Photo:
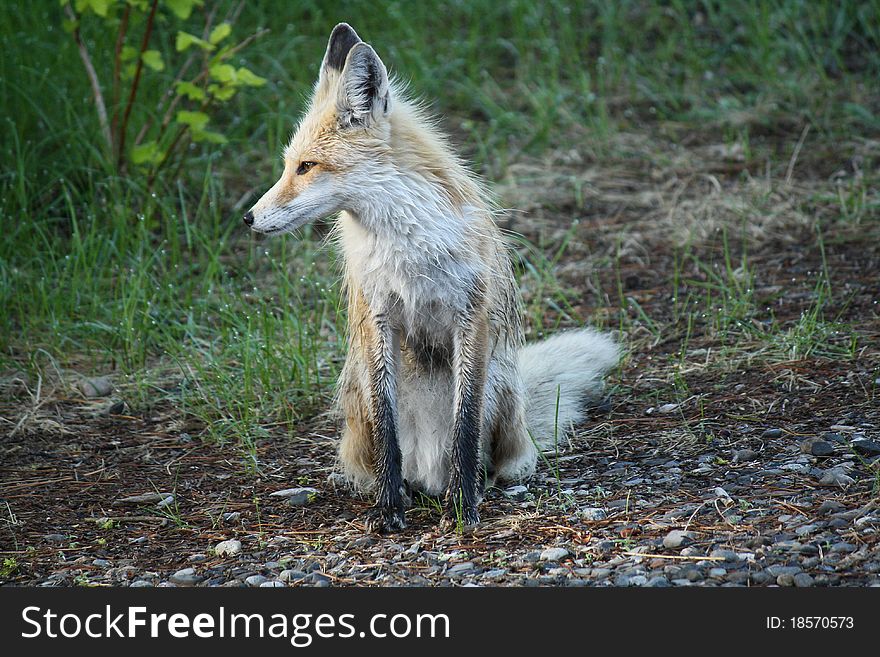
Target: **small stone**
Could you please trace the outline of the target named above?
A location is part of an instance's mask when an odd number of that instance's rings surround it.
[[[656,409],[656,412],[662,414],[669,414],[675,412],[681,406],[675,403],[668,403],[660,406]]]
[[[826,457],[834,454],[834,448],[829,442],[816,438],[809,438],[801,442],[800,449],[802,453],[809,454],[819,457]]]
[[[195,573],[194,568],[185,568],[175,572],[169,579],[172,583],[183,586],[193,586],[201,582],[203,578]]]
[[[712,578],[720,579],[726,576],[727,572],[725,568],[716,567],[709,569],[708,574],[709,577]]]
[[[77,386],[86,398],[107,397],[113,390],[113,386],[112,382],[108,376],[92,378],[84,379],[78,382]]]
[[[503,494],[507,497],[515,501],[526,501],[529,496],[529,491],[527,487],[523,485],[516,485],[508,488],[503,491]]]
[[[241,517],[241,512],[227,512],[222,514],[222,519],[226,522],[230,522],[230,523],[238,521]]]
[[[734,562],[739,561],[739,557],[734,551],[727,549],[713,549],[709,556],[715,559],[722,559],[728,562]]]
[[[761,437],[767,439],[774,439],[779,438],[783,435],[783,431],[778,428],[769,428],[762,433]]]
[[[850,476],[849,476],[843,468],[836,467],[825,471],[819,479],[819,484],[831,486],[846,486],[855,483],[855,480]]]
[[[782,587],[790,587],[794,585],[794,576],[787,573],[782,574],[778,575],[776,580],[778,585]]]
[[[220,541],[214,548],[214,551],[217,556],[233,556],[239,554],[242,549],[242,544],[239,540],[233,539]]]
[[[115,501],[114,504],[138,504],[159,503],[169,497],[173,497],[172,493],[162,492],[155,492],[126,497]]]
[[[789,575],[793,576],[803,571],[799,566],[789,566],[777,564],[773,565],[769,566],[765,569],[771,576]]]
[[[68,536],[58,533],[48,534],[44,535],[45,540],[52,542],[63,542],[68,540]]]
[[[172,504],[175,500],[175,496],[170,494],[157,503],[157,508],[166,508]]]
[[[262,575],[256,574],[250,576],[245,579],[246,584],[251,587],[260,587],[264,583],[268,581],[266,577]]]
[[[831,442],[842,444],[846,444],[847,440],[842,434],[835,432],[826,432],[822,434],[821,438],[826,441]]]
[[[313,586],[321,588],[326,587],[330,587],[332,584],[331,579],[317,572],[313,572],[310,577],[313,584]]]
[[[557,548],[547,548],[542,551],[539,558],[542,561],[546,561],[557,562],[569,556],[569,551],[563,548],[555,547]]]
[[[880,455],[880,443],[866,438],[860,438],[852,441],[851,444],[852,449],[864,456],[871,456]]]
[[[694,536],[693,532],[678,530],[672,530],[663,538],[663,546],[668,549],[677,549],[691,544]]]
[[[843,504],[834,500],[826,500],[821,504],[817,510],[817,515],[825,515],[839,511],[845,508]]]
[[[577,515],[584,520],[589,521],[600,521],[607,518],[606,512],[600,508],[586,508],[578,510]]]
[[[809,574],[805,573],[799,573],[793,576],[793,582],[796,587],[809,587],[813,586],[814,582],[813,578]]]
[[[140,588],[153,587],[154,585],[150,581],[144,580],[138,580],[131,583],[130,586],[132,588]]]
[[[314,500],[318,493],[317,489],[309,487],[299,487],[295,488],[284,489],[269,494],[272,497],[286,498],[291,506],[303,506]]]
[[[105,559],[97,558],[92,561],[92,565],[105,568],[109,566],[110,562]]]
[[[300,570],[289,569],[285,569],[279,574],[278,579],[284,582],[296,581],[307,578],[308,574]]]
[[[736,450],[733,455],[735,462],[744,462],[756,460],[758,457],[758,453],[751,449],[744,449]]]
[[[261,588],[278,588],[285,587],[285,584],[283,582],[276,580],[272,580],[270,581],[265,581],[258,586]]]
[[[670,587],[670,582],[666,577],[661,575],[650,578],[644,586],[654,588],[661,587]]]
[[[462,577],[468,575],[474,574],[476,569],[472,562],[462,562],[464,563],[459,563],[452,566],[447,570],[446,575],[450,577]]]

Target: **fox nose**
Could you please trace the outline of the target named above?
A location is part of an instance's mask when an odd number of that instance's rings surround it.
[[[243,219],[244,223],[249,227],[253,225],[254,221],[254,216],[252,211],[248,211],[244,216]]]

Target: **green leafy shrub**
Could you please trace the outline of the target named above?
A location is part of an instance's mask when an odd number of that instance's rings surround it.
[[[241,88],[262,86],[267,81],[245,67],[236,67],[230,63],[233,57],[266,31],[257,32],[238,42],[230,40],[237,11],[231,12],[224,21],[216,22],[217,6],[207,10],[203,0],[60,0],[65,13],[64,28],[75,40],[88,78],[106,152],[116,171],[122,175],[134,167],[145,173],[150,188],[161,170],[181,161],[189,142],[225,143],[228,138],[211,126],[211,111],[229,101]],[[106,55],[112,58],[112,77],[108,83],[100,79],[91,52],[80,32],[84,21],[95,21],[115,34],[115,48]],[[158,111],[136,126],[132,120],[132,112],[145,76],[155,75],[162,90]],[[159,26],[163,29],[177,28],[173,61],[166,61],[161,50],[152,47]],[[181,28],[196,22],[190,19],[196,9],[202,9],[201,36]],[[104,89],[109,89],[109,101]]]

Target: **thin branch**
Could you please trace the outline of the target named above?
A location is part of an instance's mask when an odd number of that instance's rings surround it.
[[[138,89],[143,66],[143,54],[147,48],[151,34],[158,4],[158,0],[154,0],[146,24],[144,35],[139,53],[137,65],[134,78],[131,87],[128,100],[120,129],[119,144],[118,165],[121,170],[124,159],[124,152],[127,127],[130,115]]]
[[[112,138],[107,113],[106,106],[98,78],[87,49],[81,37],[76,16],[69,5],[65,5],[66,12],[71,21],[73,21],[76,26],[73,31],[73,36],[78,47],[79,53],[81,58],[91,85],[95,104],[102,134],[111,152],[113,147]]]
[[[113,90],[112,109],[111,133],[118,141],[118,135],[117,131],[118,123],[119,97],[120,91],[121,53],[124,43],[127,31],[129,18],[131,10],[131,5],[126,4],[119,28],[114,54]]]

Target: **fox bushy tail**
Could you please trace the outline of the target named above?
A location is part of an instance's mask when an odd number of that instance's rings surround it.
[[[555,438],[561,438],[570,427],[584,419],[586,409],[600,398],[604,385],[603,380],[604,374],[619,362],[620,348],[609,336],[590,329],[582,329],[560,333],[542,341],[526,345],[519,350],[518,359],[520,374],[524,383],[527,424],[532,437],[540,448],[552,446]]]

